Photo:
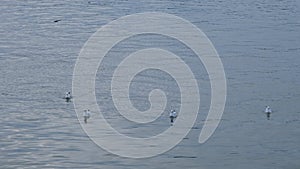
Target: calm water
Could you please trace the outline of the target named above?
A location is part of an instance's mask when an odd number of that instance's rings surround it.
[[[0,114],[0,168],[129,168],[201,168],[205,169],[220,168],[300,169],[300,76],[300,19],[300,6],[297,0],[260,1],[256,0],[234,1],[172,1],[103,1],[97,0],[33,1],[2,0],[0,7]],[[72,89],[72,75],[75,62],[81,48],[87,39],[100,27],[124,15],[147,11],[166,12],[187,19],[205,32],[217,49],[224,65],[228,86],[228,93],[226,107],[220,125],[212,137],[204,144],[197,144],[199,133],[209,106],[210,93],[209,83],[203,66],[194,62],[192,54],[186,54],[185,58],[195,72],[198,82],[202,84],[201,91],[201,108],[195,126],[184,140],[172,150],[156,157],[137,160],[118,157],[103,150],[90,141],[80,126],[72,103],[66,103],[62,98],[65,92]],[[163,47],[170,50],[175,50],[181,45],[174,41],[167,43],[164,37],[143,36],[129,39],[112,50],[109,58],[97,75],[97,97],[100,106],[111,102],[107,89],[109,81],[105,80],[120,61],[123,53],[130,52],[145,47]],[[142,110],[150,106],[145,98],[149,89],[160,87],[176,99],[178,97],[176,84],[164,89],[165,84],[172,84],[172,78],[162,72],[148,71],[140,74],[132,85],[132,103]],[[154,129],[144,127],[140,128],[126,122],[115,113],[113,106],[107,105],[104,109],[107,117],[114,127],[127,134],[141,133],[145,136],[159,133],[168,127],[166,112],[156,121]],[[263,112],[265,105],[270,105],[274,112],[268,121]],[[178,106],[178,100],[174,99],[168,106]],[[182,46],[178,53],[189,51]]]

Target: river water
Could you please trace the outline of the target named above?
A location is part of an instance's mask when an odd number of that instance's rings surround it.
[[[0,7],[0,115],[0,168],[129,168],[195,168],[212,169],[219,168],[298,169],[300,165],[299,159],[300,153],[300,55],[300,6],[298,0],[280,0],[276,1],[262,0],[246,0],[242,1],[230,0],[177,1],[157,0],[128,1],[72,0],[34,1],[2,0]],[[139,159],[122,158],[105,151],[92,142],[83,131],[79,123],[72,103],[66,103],[62,98],[65,92],[72,90],[72,78],[75,62],[83,45],[98,28],[122,16],[140,12],[162,12],[172,14],[188,20],[202,30],[213,43],[219,54],[224,66],[227,82],[227,98],[225,110],[219,126],[211,138],[203,144],[198,144],[198,137],[209,106],[210,95],[208,78],[204,68],[190,57],[186,55],[191,67],[196,73],[196,77],[201,83],[201,106],[198,118],[190,133],[173,149],[163,154],[151,158]],[[127,49],[139,49],[142,42],[148,46],[163,47],[176,50],[181,45],[175,42],[167,43],[164,38],[147,35],[142,37],[134,37],[114,48],[103,68],[98,70],[96,86],[98,103],[104,107],[105,115],[115,128],[126,134],[143,137],[157,134],[169,127],[167,114],[167,110],[156,122],[153,129],[145,127],[141,129],[120,119],[114,112],[113,106],[106,104],[111,102],[105,78],[115,67],[124,53],[132,51]],[[149,108],[149,103],[145,99],[150,89],[161,88],[175,98],[179,97],[177,85],[165,85],[173,79],[164,73],[151,70],[140,74],[132,85],[132,93],[133,105],[142,110]],[[263,112],[266,105],[270,105],[273,110],[269,121]],[[167,104],[167,108],[179,106],[176,99]]]

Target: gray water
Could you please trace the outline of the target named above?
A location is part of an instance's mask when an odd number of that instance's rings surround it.
[[[36,1],[2,0],[0,7],[0,104],[0,168],[148,168],[197,168],[210,169],[221,168],[296,169],[300,168],[300,76],[300,40],[300,7],[298,0],[286,0],[270,1],[266,0],[224,1],[162,1],[158,0],[144,1],[128,1],[70,0]],[[106,152],[91,141],[81,128],[72,103],[66,103],[62,98],[65,92],[71,90],[73,68],[81,48],[89,37],[100,27],[124,15],[148,11],[163,12],[173,14],[188,20],[200,28],[212,41],[223,62],[227,80],[228,90],[226,106],[221,122],[213,136],[205,144],[198,144],[198,136],[209,106],[210,93],[208,80],[204,68],[193,62],[193,56],[184,58],[191,62],[191,68],[196,71],[197,78],[201,84],[201,106],[198,118],[194,127],[185,139],[173,149],[156,157],[141,159],[123,158]],[[170,50],[179,48],[175,42],[168,46],[162,36],[152,42],[148,36],[136,38],[111,52],[112,57],[104,64],[104,69],[98,72],[96,86],[99,106],[110,102],[110,96],[106,89],[108,83],[101,76],[109,75],[119,61],[123,49],[138,47],[141,39],[153,46],[164,46]],[[133,102],[140,110],[149,107],[147,101],[136,102],[145,96],[149,88],[163,87],[165,83],[172,82],[171,78],[161,72],[142,72],[132,85],[133,90],[132,94]],[[104,106],[106,116],[115,128],[124,132],[139,130],[132,124],[128,124],[116,115],[112,106]],[[157,121],[154,130],[144,126],[139,132],[154,135],[168,128],[168,114],[164,113]],[[263,112],[266,105],[270,105],[274,112],[269,121]],[[165,91],[176,96],[177,85],[170,88]],[[169,106],[178,107],[178,99],[168,104]],[[147,84],[140,87],[139,80]]]

